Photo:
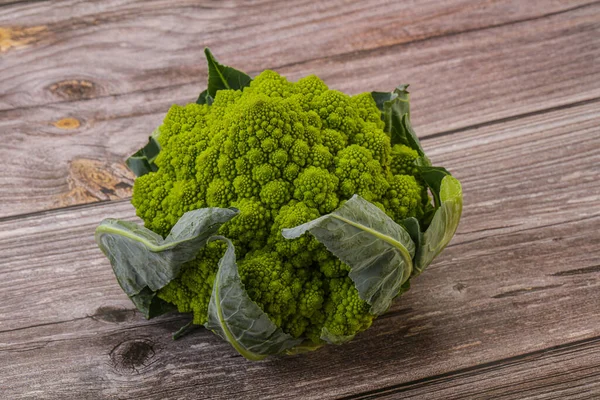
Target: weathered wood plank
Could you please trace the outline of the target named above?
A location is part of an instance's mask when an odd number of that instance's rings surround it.
[[[534,399],[539,400],[552,400],[567,399],[594,400],[600,396],[600,337],[574,342],[547,349],[458,371],[371,392],[347,397],[347,399],[384,399],[388,398],[453,400],[469,398],[516,400]]]
[[[297,26],[303,36],[285,41],[286,45],[241,48],[237,45],[223,46],[223,61],[257,71],[268,66],[281,65],[280,71],[294,79],[313,71],[320,75],[333,87],[353,93],[369,89],[387,90],[402,80],[413,82],[413,116],[419,133],[425,136],[501,118],[600,97],[600,71],[594,64],[600,53],[598,42],[600,6],[569,2],[570,11],[564,11],[564,2],[550,2],[535,6],[492,2],[497,8],[474,9],[457,5],[443,12],[457,19],[432,18],[440,12],[437,4],[411,8],[410,18],[413,22],[417,40],[406,44],[401,29],[395,29],[406,17],[400,17],[384,30],[374,29],[380,39],[394,31],[393,40],[369,49],[331,57],[306,59],[310,54],[302,52],[310,35],[306,26],[315,23],[302,13],[309,5],[302,3],[299,11],[281,19]],[[50,79],[31,88],[21,85],[19,91],[33,94],[43,102],[53,101],[41,88],[52,87],[72,101],[0,111],[0,128],[4,141],[0,156],[3,164],[0,173],[0,217],[67,205],[125,197],[130,194],[131,177],[122,166],[123,159],[142,144],[173,102],[184,103],[194,99],[203,83],[204,66],[196,60],[201,48],[196,36],[173,36],[184,44],[194,40],[195,45],[170,53],[157,40],[151,51],[135,51],[141,60],[136,64],[119,52],[114,69],[100,67],[110,56],[100,52],[92,59],[84,56],[81,63],[68,62],[69,68],[84,68],[110,80],[96,85],[111,87],[93,94],[94,78],[79,73],[67,74],[65,64],[53,75],[54,67],[37,69],[35,77],[26,72],[27,82]],[[96,47],[115,50],[114,40],[123,40],[121,20],[117,19],[116,26],[98,27],[89,27],[71,40],[6,52],[2,60],[13,60],[11,54],[42,59],[56,46],[69,45],[88,55]],[[139,79],[130,77],[156,49],[172,55],[152,58],[170,63],[142,73]],[[323,17],[351,25],[365,11],[355,10],[337,17],[337,11],[324,5]],[[158,26],[160,18],[166,18],[163,3],[156,3],[145,16]],[[526,16],[527,22],[518,23],[517,14],[508,13],[517,19],[498,21],[503,7],[514,8]],[[100,5],[77,5],[82,21],[88,21]],[[500,26],[488,29],[470,24],[474,11],[486,16],[483,21]],[[372,6],[364,18],[380,18],[381,10]],[[348,29],[333,24],[339,32],[331,37],[345,43],[347,38],[339,36]],[[51,12],[38,23],[61,18]],[[368,24],[356,23],[358,31],[375,23],[370,19]],[[103,33],[107,41],[99,44],[93,40]],[[156,88],[155,82],[165,82],[175,86]],[[303,54],[307,57],[290,60],[292,54]],[[547,57],[560,48],[560,57]],[[36,104],[37,100],[27,99],[24,104]],[[284,53],[269,55],[274,48]],[[135,7],[128,4],[130,18]],[[240,28],[244,38],[252,35]],[[175,45],[164,39],[169,50]],[[225,15],[237,12],[227,7]],[[417,18],[414,10],[425,10]],[[22,75],[23,68],[19,63],[16,67]],[[534,9],[548,14],[532,14]],[[328,41],[327,48],[338,49]],[[115,88],[133,93],[121,94]],[[78,41],[87,38],[84,47]],[[248,29],[258,29],[259,22]],[[253,18],[264,18],[259,12]],[[126,58],[126,67],[120,67]]]
[[[110,267],[93,243],[92,230],[103,216],[132,217],[132,208],[125,201],[78,207],[19,218],[7,218],[0,222],[0,246],[3,250],[0,286],[0,352],[11,361],[0,364],[0,376],[7,377],[5,386],[8,397],[77,398],[88,396],[154,397],[277,398],[284,389],[288,397],[326,398],[363,393],[402,384],[567,343],[600,336],[600,279],[599,184],[600,142],[597,102],[423,141],[434,161],[446,164],[464,183],[466,206],[459,233],[444,254],[387,315],[379,319],[369,331],[344,347],[329,347],[311,354],[253,364],[233,356],[235,352],[203,329],[174,343],[168,334],[185,322],[185,317],[169,316],[145,323],[132,308],[111,275]],[[457,382],[467,391],[483,390],[479,380]],[[483,376],[497,384],[497,370]],[[594,391],[593,380],[585,388]],[[568,354],[558,360],[570,360]]]
[[[243,394],[246,398],[280,398],[282,387],[290,398],[331,398],[423,379],[432,374],[448,373],[456,368],[518,355],[524,351],[538,350],[581,337],[598,336],[598,289],[600,281],[594,272],[564,275],[565,267],[556,263],[557,256],[568,263],[581,265],[587,261],[581,252],[598,253],[599,239],[584,234],[594,231],[600,219],[595,218],[582,223],[568,223],[554,230],[543,227],[524,232],[489,237],[477,244],[453,246],[435,269],[424,276],[388,316],[377,321],[373,328],[348,346],[324,348],[318,352],[289,359],[275,359],[253,365],[235,356],[232,349],[208,332],[201,330],[177,342],[171,341],[169,334],[185,323],[185,318],[168,317],[149,323],[142,321],[139,315],[121,307],[103,306],[87,316],[72,320],[0,334],[2,345],[0,351],[10,357],[10,362],[0,367],[8,395],[12,398],[36,394],[41,398],[78,398],[92,392],[103,397],[119,394],[124,398],[198,397],[229,398]],[[460,255],[473,252],[474,245],[487,250],[478,252],[476,261]],[[478,380],[474,383],[464,382],[465,390],[483,390]],[[510,288],[516,286],[522,289],[503,292],[498,283],[499,278]],[[514,258],[525,268],[536,269],[534,273],[520,273]],[[537,374],[530,371],[528,375],[521,371],[521,379],[533,379]],[[529,282],[545,280],[545,286],[530,287]],[[496,268],[513,279],[489,272]],[[565,236],[558,249],[554,239]],[[572,234],[577,228],[584,233],[580,236]],[[531,247],[536,248],[542,255],[532,254]],[[506,252],[514,252],[516,256],[506,256]],[[581,366],[590,366],[585,359]]]
[[[219,55],[238,65],[243,65],[250,72],[339,55],[352,55],[356,52],[370,50],[530,20],[591,4],[589,0],[577,0],[567,3],[557,0],[526,2],[492,0],[483,5],[475,5],[466,0],[397,2],[392,3],[332,1],[316,4],[311,1],[281,2],[272,1],[246,2],[227,1],[221,2],[178,0],[145,2],[127,1],[57,1],[41,3],[17,3],[3,7],[0,19],[3,60],[3,72],[0,81],[0,109],[23,107],[75,99],[122,94],[134,91],[204,82],[204,63],[200,62],[202,46],[213,46]]]

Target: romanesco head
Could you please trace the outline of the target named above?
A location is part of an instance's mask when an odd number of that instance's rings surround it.
[[[372,202],[396,220],[422,214],[427,195],[423,184],[415,178],[414,161],[418,155],[406,146],[396,145],[392,148],[375,102],[368,93],[352,97],[328,88],[317,76],[309,76],[293,83],[273,71],[264,71],[242,90],[222,90],[217,92],[212,105],[172,106],[160,128],[159,142],[162,148],[156,162],[159,170],[137,178],[134,185],[132,202],[138,215],[149,229],[165,237],[184,212],[203,207],[236,207],[240,213],[221,227],[220,233],[232,240],[236,246],[240,275],[249,295],[280,328],[295,337],[306,337],[318,343],[323,328],[335,335],[351,336],[369,327],[373,319],[367,303],[362,300],[348,275],[350,268],[335,257],[309,233],[293,240],[284,239],[281,231],[310,221],[333,211],[356,193]],[[213,242],[200,251],[195,260],[186,264],[178,278],[158,292],[160,298],[176,305],[180,311],[194,313],[194,323],[204,324],[218,261],[224,252],[224,245]]]

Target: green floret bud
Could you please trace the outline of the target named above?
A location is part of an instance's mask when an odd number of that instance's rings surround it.
[[[225,208],[230,206],[231,203],[236,200],[236,196],[231,182],[220,178],[217,178],[211,182],[208,186],[206,193],[206,202],[209,207],[221,207]]]
[[[373,123],[365,123],[359,133],[352,138],[352,143],[357,144],[369,150],[375,160],[379,162],[381,166],[385,166],[389,164],[391,150],[390,137]]]
[[[237,256],[242,257],[246,251],[263,247],[268,235],[270,231],[271,217],[271,212],[265,208],[261,202],[252,198],[247,199],[242,199],[232,203],[231,205],[239,210],[239,214],[235,216],[232,220],[222,226],[219,232],[224,236],[234,238],[234,243],[236,247]]]
[[[323,122],[323,127],[341,131],[351,138],[357,133],[360,128],[361,121],[356,108],[348,95],[334,90],[328,90],[315,98],[311,103],[311,109],[317,112]]]
[[[269,182],[276,179],[280,176],[280,172],[277,168],[270,164],[265,163],[253,168],[252,172],[252,176],[255,181],[262,185],[264,185]]]
[[[331,334],[342,337],[349,336],[353,336],[371,326],[374,316],[369,313],[370,306],[360,298],[359,294],[352,281],[348,276],[343,278],[333,278],[328,281],[328,299],[324,306],[324,310],[326,318],[324,326]]]
[[[146,227],[163,236],[167,235],[172,226],[168,223],[166,218],[168,213],[163,210],[162,205],[163,200],[168,196],[173,186],[171,178],[160,171],[146,174],[135,179],[133,189],[132,204],[136,209],[136,213],[144,222]]]
[[[369,201],[377,201],[387,190],[389,185],[385,179],[381,166],[378,161],[373,159],[371,152],[366,148],[356,145],[352,145],[340,151],[335,159],[335,174],[340,180],[339,186],[341,193],[344,197],[349,198],[354,194],[358,194]]]
[[[290,157],[291,161],[292,161],[300,166],[304,166],[306,163],[310,153],[310,147],[305,141],[301,140],[296,140],[290,150]]]
[[[209,112],[209,106],[192,103],[185,106],[173,105],[169,110],[163,121],[163,124],[159,126],[159,135],[158,140],[162,148],[165,147],[173,136],[174,137],[183,132],[190,131],[195,128],[199,128],[204,125],[206,117]]]
[[[296,97],[304,110],[310,110],[310,103],[318,96],[324,92],[328,90],[328,88],[324,82],[321,79],[314,75],[310,75],[299,80],[294,84],[295,92],[297,93]]]
[[[396,222],[408,217],[421,217],[423,213],[422,204],[422,188],[413,176],[405,175],[394,175],[389,182],[390,186],[382,202],[387,212]]]
[[[319,168],[328,169],[332,165],[333,161],[333,157],[329,150],[326,146],[322,145],[314,145],[309,155],[308,160],[308,164]]]
[[[269,182],[265,185],[263,187],[260,192],[260,199],[266,206],[270,208],[278,211],[284,204],[288,203],[292,196],[292,189],[290,183],[280,179]]]
[[[289,182],[293,182],[299,174],[300,170],[301,169],[299,165],[294,163],[289,163],[284,169],[283,174],[283,178]]]
[[[249,198],[258,195],[260,189],[260,185],[253,180],[251,176],[245,175],[239,175],[233,180],[233,184],[234,190],[238,198]]]
[[[272,164],[276,167],[281,168],[285,166],[287,164],[288,160],[288,153],[286,150],[282,149],[277,149],[270,155],[269,159],[271,163]]]
[[[319,262],[319,267],[324,276],[328,278],[335,278],[344,277],[348,275],[350,268],[347,264],[345,264],[335,257],[331,257],[330,253],[329,256],[326,260]]]
[[[392,149],[390,167],[392,174],[397,175],[409,175],[418,176],[418,170],[415,161],[420,157],[417,151],[405,145],[395,144]]]
[[[249,93],[258,93],[266,95],[270,97],[279,97],[286,98],[293,94],[294,90],[294,85],[286,80],[288,79],[271,70],[265,70],[260,74],[251,82],[250,86],[244,89],[244,94]]]
[[[378,108],[371,94],[367,92],[352,96],[352,103],[356,106],[358,113],[359,118],[363,121],[375,124],[378,128],[382,129],[385,125],[382,119],[382,113]]]
[[[318,209],[322,213],[328,213],[332,211],[337,207],[339,200],[336,194],[337,186],[339,181],[337,177],[325,169],[311,166],[303,171],[294,182],[294,198],[304,202],[307,206]]]
[[[219,176],[218,164],[219,154],[218,150],[210,147],[200,153],[196,160],[196,179],[199,185],[205,188],[207,187],[209,183],[213,180],[215,176]]]
[[[242,95],[242,91],[238,90],[218,90],[211,106],[211,114],[215,112],[219,108],[225,109],[229,108],[239,100]]]
[[[219,171],[220,176],[225,179],[229,180],[233,180],[237,175],[237,170],[235,161],[225,154],[221,154],[217,162],[217,167]]]
[[[326,129],[322,131],[322,144],[327,147],[332,155],[335,155],[341,150],[348,146],[348,141],[346,135],[338,131],[330,129]]]
[[[283,262],[278,253],[258,251],[247,255],[239,264],[240,276],[250,298],[260,306],[279,327],[285,320],[296,313],[298,304],[296,299],[302,291],[306,277],[297,274],[304,272],[295,269],[291,264]]]

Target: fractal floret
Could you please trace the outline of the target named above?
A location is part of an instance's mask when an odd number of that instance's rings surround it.
[[[137,307],[149,318],[174,309],[191,315],[191,325],[203,325],[228,341],[243,355],[254,361],[273,354],[296,353],[328,343],[342,344],[371,326],[376,317],[387,311],[393,300],[409,288],[410,279],[420,273],[447,244],[456,230],[462,207],[460,184],[442,167],[432,167],[410,125],[406,86],[389,93],[372,92],[351,96],[330,88],[314,74],[292,83],[276,72],[267,69],[254,78],[217,62],[208,49],[209,85],[194,104],[172,106],[146,146],[127,161],[137,176],[131,201],[144,227],[126,221],[106,220],[96,230],[97,241],[111,262],[118,281]]]

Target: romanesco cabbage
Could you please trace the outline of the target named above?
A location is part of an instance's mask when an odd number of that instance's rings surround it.
[[[96,241],[111,263],[118,282],[139,310],[149,319],[174,309],[193,315],[190,324],[203,325],[230,343],[241,354],[253,361],[275,354],[291,354],[314,349],[325,343],[341,344],[370,327],[376,317],[386,312],[394,299],[409,289],[411,278],[421,273],[449,242],[457,228],[462,210],[462,186],[445,168],[431,166],[410,123],[409,96],[404,84],[390,93],[374,92],[350,96],[330,88],[314,74],[293,82],[269,69],[252,79],[242,72],[220,64],[206,48],[209,72],[208,87],[193,104],[172,106],[145,146],[126,161],[138,177],[134,182],[132,202],[145,227],[126,221],[106,218],[96,230]]]
[[[329,213],[356,193],[375,203],[395,220],[423,215],[423,188],[409,162],[417,157],[407,148],[392,148],[389,137],[384,131],[380,112],[369,92],[352,97],[329,88],[317,76],[310,76],[293,83],[272,70],[261,72],[244,90],[219,90],[211,106],[194,104],[172,106],[160,128],[159,142],[162,149],[156,161],[159,169],[135,180],[132,203],[146,227],[164,236],[186,211],[204,207],[237,207],[239,214],[221,227],[220,232],[235,243],[241,278],[250,296],[283,331],[295,337],[306,336],[318,343],[322,327],[339,336],[352,336],[369,327],[373,319],[367,303],[360,298],[348,275],[349,268],[332,255],[308,233],[293,241],[281,237],[281,229],[293,227]],[[160,298],[176,305],[180,312],[193,312],[195,324],[204,324],[218,260],[224,251],[223,245],[211,244],[185,265],[180,276],[158,292]]]

